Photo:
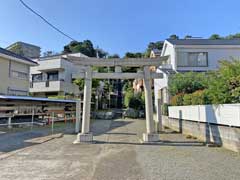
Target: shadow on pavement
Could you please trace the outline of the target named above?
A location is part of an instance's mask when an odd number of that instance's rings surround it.
[[[55,129],[53,133],[52,133],[50,128],[46,129],[40,129],[29,130],[17,132],[8,132],[0,135],[0,155],[3,153],[7,153],[21,149],[31,146],[37,145],[42,143],[43,142],[47,141],[47,136],[51,135],[55,135],[60,133],[69,134],[70,134],[70,131],[69,131],[64,128]]]
[[[113,120],[107,120],[106,123],[109,122],[110,124],[110,125],[105,127],[103,126],[102,125],[102,124],[98,126],[98,124],[97,123],[93,123],[91,129],[92,132],[94,136],[96,136],[109,133],[111,131],[114,129],[125,126],[130,125],[128,124],[132,123],[131,121],[127,121],[123,119],[117,119]],[[102,120],[98,120],[100,123],[100,121],[104,122]]]
[[[117,132],[115,133],[106,133],[104,134],[111,135],[137,135],[137,133],[131,133],[119,132],[120,133]]]
[[[111,144],[128,145],[137,145],[144,146],[148,145],[155,146],[189,146],[191,147],[196,146],[200,147],[198,146],[205,146],[205,143],[196,141],[160,141],[156,142],[142,143],[138,142],[140,143],[132,142],[113,142],[109,141],[111,142],[101,141],[95,141],[97,145],[98,144]]]

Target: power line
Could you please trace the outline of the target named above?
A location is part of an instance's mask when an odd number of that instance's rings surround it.
[[[23,6],[29,10],[40,18],[51,27],[61,34],[70,39],[73,41],[77,41],[76,40],[67,34],[62,31],[51,23],[46,19],[34,10],[29,6],[22,0],[19,0]]]

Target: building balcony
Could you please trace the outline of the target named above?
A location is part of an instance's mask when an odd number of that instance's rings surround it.
[[[31,93],[48,92],[58,92],[73,93],[75,94],[79,93],[79,89],[78,86],[72,83],[63,81],[64,80],[57,80],[53,81],[45,81],[35,82],[31,82],[30,91]]]
[[[66,66],[66,62],[67,64],[66,60],[62,59],[52,59],[50,60],[43,60],[39,61],[39,66],[37,68],[38,71],[42,71],[44,72],[56,70],[64,70]]]

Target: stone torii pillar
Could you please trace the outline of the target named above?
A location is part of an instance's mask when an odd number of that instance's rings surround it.
[[[92,83],[92,71],[91,66],[87,66],[86,68],[85,75],[84,94],[83,108],[82,119],[82,126],[81,133],[78,133],[77,138],[74,142],[74,144],[84,142],[92,142],[93,140],[93,136],[91,132],[90,131],[90,117],[91,101]]]
[[[79,133],[80,129],[81,119],[81,100],[79,100],[78,102],[77,100],[76,107],[76,118],[75,129],[75,133]]]
[[[151,83],[151,77],[150,70],[149,66],[144,66],[144,84],[145,102],[146,126],[146,133],[143,134],[143,141],[146,142],[150,142],[159,141],[159,134],[156,134],[155,131],[154,127],[153,112],[152,92]]]

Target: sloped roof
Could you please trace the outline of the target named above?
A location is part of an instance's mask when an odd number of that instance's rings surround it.
[[[167,39],[167,41],[174,45],[240,45],[240,39],[234,39],[230,40],[226,39],[217,40],[205,39]]]
[[[0,54],[2,54],[15,58],[25,61],[29,62],[30,63],[37,64],[37,63],[28,58],[22,56],[10,51],[0,47]]]

